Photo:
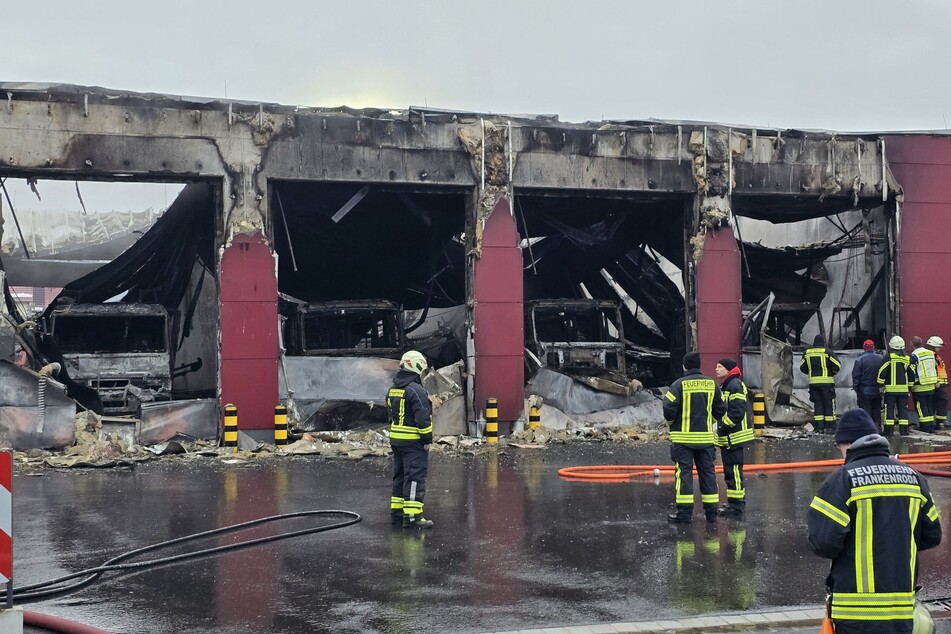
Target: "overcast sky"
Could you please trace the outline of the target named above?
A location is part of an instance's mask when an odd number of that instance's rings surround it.
[[[951,118],[951,3],[946,0],[741,0],[496,1],[461,2],[273,0],[267,1],[162,0],[28,1],[3,1],[4,41],[0,80],[57,82],[156,92],[265,101],[292,105],[405,107],[412,105],[504,113],[554,113],[569,121],[654,117],[849,131],[877,129],[944,129]]]
[[[141,91],[318,106],[429,107],[500,113],[552,113],[567,121],[650,118],[696,120],[786,128],[823,128],[843,131],[946,129],[951,121],[951,3],[947,0],[786,0],[546,1],[416,2],[287,0],[218,2],[210,0],[94,0],[3,1],[3,54],[0,58],[0,81],[56,82]]]

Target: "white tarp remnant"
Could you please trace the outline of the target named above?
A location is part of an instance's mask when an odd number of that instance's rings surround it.
[[[163,402],[142,403],[140,428],[138,432],[138,443],[142,445],[152,445],[166,441],[181,433],[193,438],[208,439],[217,439],[220,418],[216,399],[195,399],[190,400]]]

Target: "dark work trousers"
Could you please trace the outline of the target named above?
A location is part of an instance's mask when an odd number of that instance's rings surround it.
[[[868,413],[880,431],[882,430],[882,399],[881,395],[877,395],[869,397],[867,396],[857,395],[857,402],[859,407],[863,410]]]
[[[745,497],[746,493],[743,476],[744,456],[744,445],[720,447],[726,485],[728,506],[743,510],[745,506]]]
[[[393,445],[394,468],[392,492],[393,498],[403,498],[403,513],[408,516],[416,516],[422,513],[428,467],[428,452],[420,443],[410,445]]]
[[[810,385],[809,390],[810,399],[814,404],[814,426],[817,431],[825,431],[829,433],[834,433],[835,427],[835,386],[831,385]]]
[[[718,501],[717,483],[714,462],[714,450],[709,446],[694,447],[690,445],[672,444],[670,453],[672,461],[676,463],[675,484],[675,501],[679,511],[686,511],[688,515],[694,504],[693,483],[693,467],[696,463],[702,503],[706,512],[715,514]]]
[[[930,433],[934,431],[934,411],[933,407],[934,395],[934,390],[930,390],[923,392],[912,392],[912,396],[918,416],[919,422],[919,429],[923,432]]]
[[[940,429],[947,425],[948,400],[948,384],[941,384],[936,387],[933,400],[935,419],[935,429]]]
[[[886,392],[884,398],[884,436],[891,436],[897,423],[901,435],[907,435],[909,426],[907,402],[908,396],[907,392],[893,393]]]

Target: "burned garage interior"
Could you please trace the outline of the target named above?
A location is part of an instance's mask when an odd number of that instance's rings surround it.
[[[851,365],[862,352],[863,342],[870,338],[881,351],[892,333],[894,278],[887,275],[895,258],[894,209],[877,200],[854,200],[850,197],[774,200],[734,198],[735,230],[741,252],[743,314],[742,343],[745,363],[766,393],[769,416],[776,423],[806,423],[810,409],[807,378],[797,370],[803,351],[813,345],[817,334],[837,353],[843,366],[837,381],[837,402],[840,408],[854,405],[855,399],[851,386]]]
[[[682,358],[686,348],[685,304],[681,280],[684,257],[684,234],[688,202],[683,196],[641,195],[597,195],[592,193],[518,192],[514,204],[523,257],[526,316],[527,379],[539,365],[580,376],[595,376],[597,370],[613,371],[648,388],[667,385],[679,369],[670,360]],[[592,344],[599,343],[604,350],[617,350],[606,358]]]
[[[40,225],[30,229],[48,238],[58,236],[60,242],[38,251],[19,234],[20,248],[4,254],[4,264],[14,263],[6,277],[7,335],[4,346],[10,345],[18,365],[3,365],[4,372],[38,372],[41,383],[48,376],[63,386],[64,396],[74,400],[78,407],[106,416],[115,430],[132,442],[150,435],[149,421],[162,426],[177,403],[202,404],[200,418],[182,429],[214,438],[218,432],[215,400],[217,379],[217,292],[215,280],[216,188],[206,183],[186,184],[164,211],[151,215],[148,222],[129,222],[107,229],[98,210],[91,210],[89,225],[101,224],[98,234]],[[65,434],[72,429],[73,416],[50,421],[46,428],[53,434]],[[29,309],[10,289],[31,285],[35,291]],[[44,307],[34,295],[44,288],[53,295]],[[41,192],[51,182],[30,180],[30,186]],[[7,199],[8,214],[17,218],[11,199]],[[39,259],[46,262],[40,269],[33,266]],[[74,184],[81,203],[80,184]],[[151,407],[162,407],[159,415]]]
[[[273,433],[274,407],[286,403],[292,429],[343,429],[383,422],[380,405],[403,350],[420,348],[436,369],[427,388],[443,402],[434,415],[443,434],[479,434],[489,398],[497,398],[503,434],[525,424],[529,407],[541,405],[544,426],[658,422],[659,392],[679,373],[684,351],[700,350],[707,374],[721,356],[743,357],[744,378],[767,394],[767,406],[799,407],[806,381],[794,368],[804,348],[820,333],[841,355],[840,405],[848,406],[850,359],[867,337],[879,346],[907,324],[922,330],[930,305],[927,276],[912,277],[905,261],[932,262],[926,227],[942,219],[923,204],[916,153],[936,140],[899,134],[859,135],[650,120],[566,123],[551,115],[507,116],[426,109],[313,108],[132,93],[80,86],[6,84],[9,96],[0,131],[0,174],[10,179],[75,182],[188,183],[161,218],[131,232],[126,247],[60,285],[61,295],[38,316],[12,315],[8,341],[35,323],[36,342],[25,346],[34,373],[57,361],[76,398],[85,387],[97,395],[83,406],[149,417],[150,407],[197,401],[210,404],[212,436],[220,432],[222,405],[237,405],[241,429],[265,439]],[[147,380],[107,376],[106,366],[122,367],[134,355],[165,355]],[[3,254],[8,280],[16,287],[19,259]],[[796,422],[796,416],[768,408],[771,420]],[[774,361],[784,369],[777,378],[767,366]]]
[[[458,189],[415,188],[344,183],[306,183],[282,181],[270,183],[272,230],[278,263],[279,308],[287,387],[293,394],[295,427],[306,430],[347,429],[373,423],[385,423],[385,410],[369,404],[380,402],[401,354],[412,347],[425,353],[433,368],[450,368],[461,386],[465,353],[466,262],[465,235],[468,194]]]

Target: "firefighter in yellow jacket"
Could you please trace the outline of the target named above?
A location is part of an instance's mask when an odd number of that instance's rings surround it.
[[[884,390],[884,416],[883,424],[884,436],[888,437],[892,435],[897,424],[900,435],[909,435],[909,426],[907,402],[911,379],[909,366],[910,362],[909,356],[905,353],[905,343],[903,338],[897,335],[891,338],[888,343],[888,352],[878,372],[877,384]]]
[[[845,412],[838,424],[835,440],[846,462],[827,478],[812,501],[807,515],[809,548],[820,556],[831,560],[831,569],[826,582],[831,597],[830,614],[837,634],[883,633],[909,634],[914,630],[915,596],[919,573],[917,552],[939,545],[942,535],[939,515],[924,477],[910,467],[891,458],[888,440],[877,434],[877,427],[865,411],[856,408]]]
[[[841,368],[841,364],[836,356],[825,347],[825,338],[821,334],[815,336],[814,344],[804,352],[800,366],[800,371],[808,375],[810,400],[814,403],[814,427],[817,432],[834,433],[835,421],[835,376]]]
[[[941,337],[937,336],[931,336],[926,343],[926,347],[934,352],[936,362],[937,382],[933,400],[935,420],[934,425],[935,431],[947,425],[948,399],[948,381],[947,368],[943,359],[937,352],[943,347],[943,341]]]
[[[726,406],[719,387],[713,379],[702,374],[700,368],[700,354],[691,351],[683,357],[684,375],[672,383],[664,399],[663,406],[664,419],[670,428],[671,458],[675,463],[675,495],[676,511],[668,515],[668,521],[676,523],[691,523],[694,500],[693,487],[693,465],[697,468],[702,503],[707,522],[717,522],[717,504],[719,500],[714,462],[715,440],[713,424],[726,414]]]
[[[741,517],[745,511],[746,493],[743,474],[745,447],[754,440],[754,432],[751,423],[752,415],[748,394],[748,389],[742,379],[741,369],[733,359],[725,358],[720,360],[715,368],[715,374],[721,381],[721,390],[726,404],[727,412],[718,424],[717,444],[720,449],[727,492],[727,504],[721,507],[718,512],[722,516]]]
[[[394,469],[391,499],[391,522],[404,528],[423,529],[432,528],[433,522],[422,517],[428,467],[428,446],[432,440],[431,402],[421,382],[421,375],[428,367],[428,362],[422,353],[412,350],[404,354],[399,363],[399,369],[387,394],[387,401],[390,423],[390,442],[394,458]]]
[[[909,366],[914,380],[911,385],[911,392],[919,422],[920,431],[933,434],[935,417],[934,412],[934,395],[938,380],[936,360],[934,351],[923,346],[921,337],[916,336],[911,339],[915,349],[911,353]]]

